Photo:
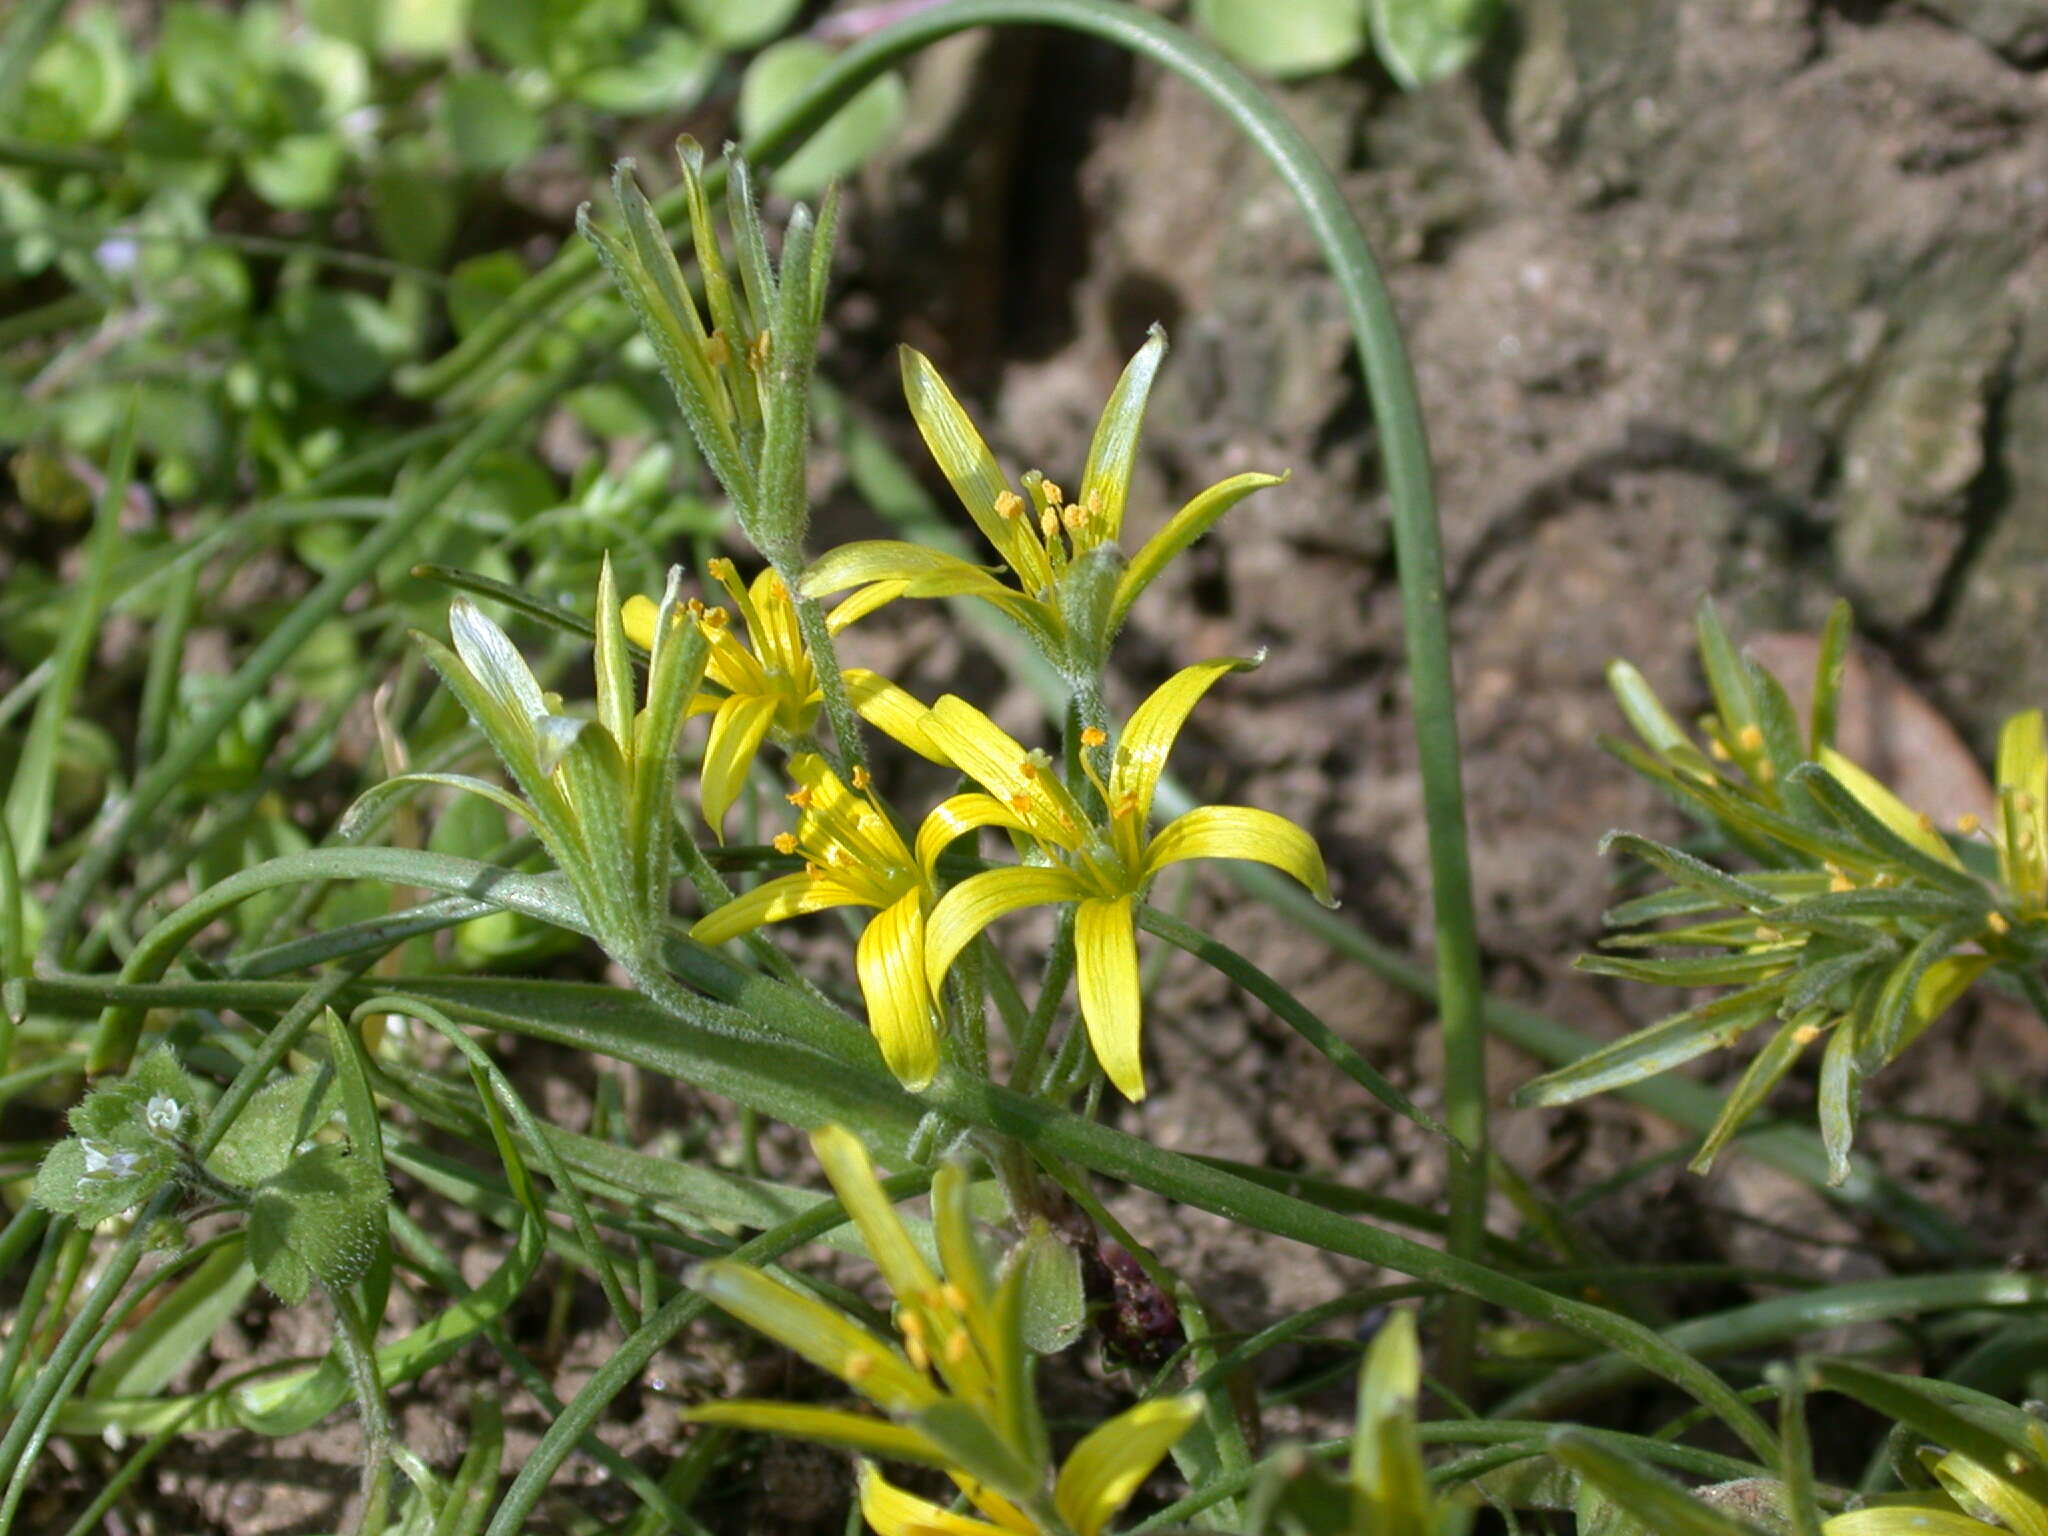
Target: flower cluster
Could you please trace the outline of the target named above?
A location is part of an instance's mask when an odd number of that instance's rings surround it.
[[[890,1203],[858,1138],[840,1127],[825,1127],[811,1138],[817,1157],[894,1298],[894,1339],[886,1337],[797,1286],[746,1264],[715,1260],[694,1271],[691,1284],[729,1312],[844,1383],[885,1417],[833,1408],[740,1399],[711,1403],[690,1410],[692,1420],[797,1436],[844,1446],[865,1456],[859,1491],[863,1513],[878,1536],[919,1536],[934,1531],[964,1536],[1098,1536],[1202,1411],[1199,1395],[1146,1400],[1091,1430],[1055,1468],[1032,1382],[1032,1362],[1021,1327],[1025,1267],[1013,1262],[999,1276],[987,1262],[968,1212],[968,1175],[958,1166],[941,1167],[932,1182],[934,1264]],[[873,1459],[933,1467],[949,1475],[981,1518],[955,1514],[890,1482]]]
[[[1837,608],[1822,647],[1808,721],[1799,722],[1782,682],[1737,652],[1709,606],[1700,613],[1700,652],[1716,708],[1701,721],[1704,749],[1673,719],[1632,666],[1615,662],[1609,679],[1640,744],[1608,741],[1609,750],[1664,789],[1752,868],[1737,872],[1639,836],[1611,833],[1606,845],[1638,857],[1671,880],[1670,887],[1620,904],[1606,914],[1615,933],[1579,966],[1597,974],[1689,987],[1730,988],[1523,1087],[1525,1103],[1559,1104],[1624,1085],[1733,1043],[1768,1019],[1779,1025],[1736,1084],[1694,1162],[1704,1169],[1810,1047],[1821,1045],[1819,1121],[1836,1182],[1846,1177],[1862,1081],[1900,1055],[1988,969],[2003,968],[2025,986],[2048,949],[2048,731],[2038,710],[2008,721],[1999,750],[1997,826],[1986,829],[1972,816],[1947,833],[1833,746],[1833,725],[1850,620],[1845,606]]]

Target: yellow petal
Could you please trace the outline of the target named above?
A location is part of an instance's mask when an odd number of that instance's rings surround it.
[[[913,1428],[856,1413],[774,1401],[726,1400],[705,1403],[684,1411],[685,1422],[731,1426],[769,1434],[820,1441],[868,1455],[941,1467],[944,1462],[928,1438]]]
[[[927,980],[934,994],[939,992],[945,976],[961,952],[989,925],[1006,914],[1031,906],[1077,899],[1086,892],[1074,875],[1063,869],[1015,865],[978,874],[956,885],[942,897],[927,919],[925,943]]]
[[[1997,1518],[2005,1530],[2019,1536],[2048,1536],[2048,1510],[2016,1485],[1974,1461],[1953,1452],[1937,1460],[1932,1469],[1938,1481],[1965,1508],[1979,1506]]]
[[[1191,859],[1222,858],[1256,861],[1279,868],[1306,885],[1326,907],[1337,905],[1331,893],[1324,862],[1314,838],[1298,825],[1274,813],[1249,807],[1211,806],[1191,810],[1164,827],[1147,846],[1144,871],[1148,877],[1168,864]]]
[[[642,650],[652,652],[659,606],[651,599],[643,595],[635,594],[627,599],[622,607],[621,618],[624,631],[629,641]]]
[[[953,695],[940,698],[922,721],[925,734],[949,760],[999,800],[1017,809],[1038,839],[1072,851],[1081,847],[1085,817],[1048,765],[1044,766],[978,708]]]
[[[1862,806],[1899,837],[1930,857],[1955,868],[1962,868],[1959,859],[1929,820],[1913,810],[1878,779],[1831,747],[1822,746],[1818,760]]]
[[[876,1536],[1006,1536],[1004,1528],[979,1520],[956,1514],[910,1494],[889,1483],[872,1465],[863,1464],[860,1476],[861,1512]]]
[[[860,894],[837,880],[799,873],[773,878],[741,894],[698,920],[690,930],[690,938],[706,945],[717,945],[757,927],[804,914],[846,905],[871,905]]]
[[[881,581],[900,581],[914,585],[933,578],[989,581],[990,572],[951,553],[900,540],[863,540],[836,547],[811,563],[799,581],[799,589],[804,596],[820,597],[855,586]]]
[[[1099,1426],[1077,1445],[1058,1473],[1054,1506],[1079,1536],[1098,1536],[1109,1520],[1123,1508],[1160,1461],[1201,1414],[1201,1398],[1196,1393],[1142,1403]]]
[[[1132,1102],[1140,1101],[1146,1094],[1141,1058],[1141,995],[1131,896],[1114,900],[1092,899],[1081,901],[1076,914],[1076,958],[1080,1009],[1097,1058],[1112,1083]]]
[[[1079,502],[1103,522],[1103,540],[1114,541],[1119,537],[1149,391],[1167,348],[1165,331],[1154,323],[1147,338],[1125,368],[1097,424],[1083,472]]]
[[[2000,807],[1999,847],[2002,876],[2010,889],[2024,900],[2037,901],[2048,895],[2048,728],[2041,710],[2035,709],[2010,717],[2001,731],[1997,762],[1997,777]]]
[[[826,1176],[861,1234],[869,1252],[890,1288],[900,1298],[909,1299],[937,1286],[937,1278],[922,1252],[918,1249],[879,1182],[866,1149],[857,1136],[842,1126],[828,1124],[811,1134],[812,1145]]]
[[[716,1259],[700,1266],[689,1276],[689,1284],[731,1315],[780,1343],[892,1413],[915,1413],[937,1400],[937,1390],[889,1343],[822,1301],[750,1266]]]
[[[871,1026],[888,1068],[906,1088],[917,1092],[930,1085],[939,1062],[939,1042],[924,970],[924,892],[916,886],[869,922],[857,942],[856,967]]]
[[[1216,681],[1230,672],[1246,669],[1257,663],[1245,658],[1223,658],[1190,666],[1172,676],[1138,707],[1115,744],[1110,788],[1114,811],[1133,804],[1136,825],[1142,829],[1149,816],[1152,799],[1169,751],[1192,708]]]
[[[1997,1528],[1956,1511],[1931,1505],[1899,1504],[1855,1510],[1831,1517],[1823,1525],[1823,1536],[2001,1536]]]
[[[723,823],[733,803],[738,799],[754,759],[778,708],[775,699],[758,695],[733,695],[719,703],[704,750],[700,778],[700,811],[718,839],[723,842]]]
[[[900,352],[901,371],[907,402],[925,443],[977,527],[1005,561],[1015,566],[1017,535],[996,510],[1000,498],[1011,488],[987,445],[928,357],[906,346]]]
[[[1979,954],[1953,954],[1943,956],[1932,962],[1918,980],[1900,1041],[1900,1050],[1911,1044],[1938,1018],[1947,1011],[1990,966],[1990,957]]]
[[[1028,835],[1030,828],[1021,816],[987,793],[970,792],[952,796],[928,813],[917,834],[916,851],[919,864],[929,878],[935,872],[938,859],[957,838],[982,827],[997,826]]]
[[[866,585],[832,608],[826,617],[827,631],[834,635],[904,595],[907,584],[899,581],[878,581]]]
[[[1284,483],[1286,476],[1246,472],[1209,487],[1190,500],[1137,551],[1118,582],[1112,605],[1111,627],[1119,627],[1139,595],[1181,553],[1194,544],[1235,505],[1256,490]]]
[[[863,719],[887,736],[932,762],[951,767],[951,761],[924,729],[923,719],[929,712],[926,706],[908,691],[867,668],[844,669],[842,676],[851,703]]]

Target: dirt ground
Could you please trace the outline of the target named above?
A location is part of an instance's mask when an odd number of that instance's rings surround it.
[[[1669,998],[1571,975],[1617,875],[1594,851],[1608,827],[1676,831],[1676,819],[1593,742],[1620,724],[1601,677],[1611,657],[1631,657],[1677,707],[1704,699],[1690,656],[1692,608],[1710,592],[1739,633],[1812,631],[1837,594],[1853,599],[1876,673],[1922,700],[1982,757],[2002,716],[2048,692],[2048,114],[2048,28],[2037,0],[1524,0],[1471,78],[1405,98],[1368,66],[1286,88],[1286,108],[1337,168],[1388,267],[1429,409],[1446,531],[1479,900],[1492,985],[1603,1038],[1654,1017]],[[910,454],[891,347],[909,339],[951,374],[1010,464],[1075,475],[1097,407],[1148,323],[1164,322],[1174,346],[1156,393],[1131,518],[1142,533],[1203,485],[1244,468],[1292,470],[1145,596],[1123,646],[1130,694],[1194,658],[1269,647],[1266,666],[1219,689],[1185,736],[1176,771],[1219,797],[1278,809],[1319,832],[1348,913],[1384,939],[1425,947],[1424,836],[1408,729],[1396,585],[1371,428],[1336,291],[1278,180],[1191,90],[1082,41],[1014,34],[947,45],[913,71],[913,132],[855,183],[828,373]],[[1153,1098],[1123,1122],[1168,1146],[1331,1173],[1366,1189],[1426,1204],[1442,1194],[1436,1151],[1212,977],[1168,963],[1149,1007]],[[1995,1000],[1968,1009],[1879,1084],[1865,1148],[2003,1255],[2043,1262],[2040,1159],[1999,1138],[2025,1129],[2048,1059],[2039,1027]],[[1592,1212],[1622,1257],[1716,1260],[1850,1278],[1898,1263],[1877,1232],[1738,1155],[1707,1180],[1663,1172]],[[1188,912],[1268,967],[1428,1106],[1438,1051],[1429,1011],[1202,877]],[[351,1427],[292,1442],[227,1441],[174,1454],[165,1493],[236,1536],[322,1528],[350,1483]],[[1122,1216],[1187,1272],[1227,1326],[1254,1326],[1369,1279],[1355,1268],[1128,1199]],[[1501,1152],[1563,1197],[1674,1141],[1670,1129],[1617,1105],[1500,1115]],[[787,1448],[746,1502],[712,1505],[730,1529],[825,1529],[844,1503],[836,1460]],[[678,1443],[670,1402],[653,1383],[620,1410],[625,1449]],[[918,634],[901,682],[936,693],[974,659]],[[408,1421],[431,1460],[460,1402],[415,1396]],[[565,1395],[609,1347],[597,1330],[575,1341],[561,1376]],[[1500,1099],[1536,1069],[1505,1048],[1492,1061]],[[693,1335],[663,1368],[672,1383],[707,1370]],[[1803,1117],[1811,1084],[1792,1084],[1777,1102]],[[1317,1426],[1313,1401],[1276,1432]],[[840,497],[833,526],[860,526]]]

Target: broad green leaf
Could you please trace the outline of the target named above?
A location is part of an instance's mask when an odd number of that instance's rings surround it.
[[[1254,70],[1280,79],[1337,69],[1365,52],[1367,36],[1366,0],[1194,0],[1194,21],[1223,49]]]
[[[231,1183],[250,1189],[284,1172],[298,1153],[298,1149],[331,1121],[339,1107],[331,1074],[306,1072],[290,1074],[267,1084],[254,1095],[224,1135],[208,1161],[213,1173]]]
[[[113,1146],[87,1138],[71,1137],[58,1142],[45,1156],[32,1187],[32,1199],[44,1209],[74,1217],[81,1225],[90,1226],[127,1212],[155,1193],[172,1173],[169,1151],[141,1146]]]
[[[1503,11],[1501,0],[1370,0],[1370,15],[1374,45],[1382,62],[1405,89],[1415,90],[1459,71],[1477,54]]]
[[[315,1280],[332,1289],[348,1285],[366,1273],[374,1260],[385,1221],[386,1187],[367,1160],[340,1144],[316,1145],[259,1188],[250,1206],[247,1229],[249,1257],[259,1277],[280,1299],[293,1306],[304,1301]]]
[[[390,144],[371,172],[368,187],[371,224],[380,245],[396,260],[438,270],[455,235],[461,210],[459,191],[442,162],[442,154],[416,137]]]
[[[774,189],[788,196],[803,197],[818,194],[830,181],[856,168],[892,138],[906,108],[903,81],[892,72],[878,77],[829,120],[773,173]],[[761,51],[749,64],[741,83],[737,117],[743,138],[753,140],[770,127],[832,61],[831,49],[808,38],[792,38]]]
[[[678,28],[661,28],[639,43],[625,60],[590,69],[569,83],[573,96],[600,111],[636,116],[678,110],[695,102],[714,73],[718,56],[701,42]]]

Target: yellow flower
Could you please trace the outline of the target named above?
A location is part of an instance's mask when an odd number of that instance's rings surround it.
[[[982,1518],[954,1514],[893,1486],[871,1464],[862,1467],[862,1512],[879,1536],[934,1532],[963,1536],[1030,1536],[1059,1531],[1098,1536],[1201,1412],[1198,1395],[1148,1400],[1100,1426],[1081,1441],[1055,1474],[1021,1329],[1023,1266],[1014,1264],[999,1280],[985,1261],[967,1209],[967,1175],[957,1166],[942,1167],[931,1184],[936,1268],[890,1204],[857,1137],[830,1125],[812,1136],[818,1158],[895,1299],[895,1339],[887,1339],[809,1293],[752,1267],[720,1259],[695,1270],[690,1283],[725,1310],[839,1379],[890,1417],[760,1400],[709,1403],[690,1410],[690,1419],[821,1440],[873,1456],[937,1467],[949,1474]]]
[[[1135,908],[1155,874],[1170,864],[1197,858],[1236,858],[1268,863],[1293,876],[1331,905],[1327,875],[1317,844],[1305,830],[1274,813],[1233,805],[1192,809],[1153,834],[1149,830],[1153,797],[1171,745],[1195,703],[1217,679],[1250,663],[1228,658],[1189,667],[1168,680],[1136,710],[1114,747],[1083,748],[1084,765],[1106,808],[1107,826],[1091,821],[1040,754],[1030,754],[977,709],[953,695],[940,699],[922,722],[927,737],[987,793],[956,796],[934,812],[917,839],[927,870],[951,838],[976,827],[1001,826],[1030,840],[1044,861],[977,873],[947,892],[929,916],[926,935],[927,974],[934,991],[964,948],[994,920],[1028,905],[1075,901],[1080,1010],[1098,1059],[1112,1082],[1134,1102],[1146,1092],[1140,1056],[1140,989],[1135,937]],[[1092,760],[1106,751],[1111,759],[1106,781]]]
[[[689,715],[712,714],[711,730],[703,754],[700,784],[701,813],[722,842],[724,818],[739,796],[763,741],[772,734],[792,748],[810,739],[823,699],[812,658],[800,632],[795,606],[786,587],[770,567],[743,586],[730,560],[710,561],[709,573],[727,592],[747,634],[744,641],[733,631],[726,609],[695,604],[692,610],[710,645],[706,676],[721,691],[700,693],[689,702]],[[927,757],[935,756],[914,730],[922,705],[906,691],[867,669],[846,669],[841,673],[854,707],[877,728]],[[654,603],[637,595],[626,602],[622,616],[627,637],[645,647],[653,633]],[[865,611],[848,602],[827,617],[827,628],[836,633]]]
[[[926,918],[933,894],[924,872],[886,813],[867,792],[851,790],[816,754],[799,754],[788,765],[799,788],[788,797],[801,811],[797,832],[777,838],[778,849],[804,857],[804,871],[770,879],[697,921],[690,935],[705,944],[718,944],[761,925],[833,907],[860,906],[876,909],[856,945],[856,967],[874,1033],[890,1070],[910,1089],[927,1087],[939,1063],[938,1031],[924,961]]]
[[[860,541],[833,550],[811,565],[799,584],[808,596],[860,588],[847,604],[865,613],[899,597],[973,596],[989,602],[1023,628],[1047,654],[1056,658],[1101,648],[1120,625],[1136,598],[1167,564],[1252,491],[1284,481],[1284,476],[1244,473],[1204,490],[1184,506],[1114,576],[1108,604],[1082,599],[1071,614],[1062,598],[1069,572],[1119,543],[1147,397],[1167,344],[1157,327],[1127,366],[1099,420],[1075,497],[1034,469],[1021,476],[1022,493],[1012,487],[986,442],[929,359],[907,346],[901,353],[903,381],[910,410],[931,453],[984,538],[1014,577],[1014,586],[957,556],[902,541]],[[1073,635],[1074,622],[1107,627],[1103,635]]]
[[[1995,837],[2003,882],[2023,911],[2034,913],[2048,905],[2048,730],[2041,710],[2035,709],[2011,717],[2002,728],[1997,760],[1998,820]]]

